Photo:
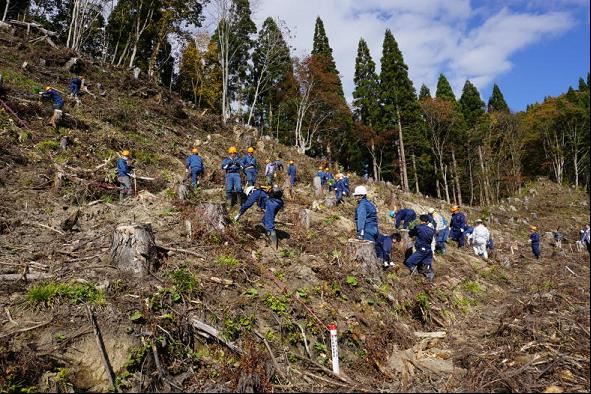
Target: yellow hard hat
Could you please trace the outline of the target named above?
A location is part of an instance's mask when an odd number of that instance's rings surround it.
[[[537,231],[538,230],[537,226],[531,226],[530,229],[534,231]]]
[[[455,212],[459,211],[459,206],[457,205],[453,205],[451,209],[451,212]]]
[[[231,146],[228,150],[228,153],[233,154],[233,153],[237,153],[237,148],[235,146]]]
[[[319,170],[323,170],[324,168],[323,167],[319,167]]]
[[[292,160],[290,160],[289,163],[292,164],[295,162]]]
[[[270,163],[270,161],[271,160],[267,159],[266,158],[265,163]]]
[[[247,151],[248,153],[252,153],[254,152],[254,148],[252,147],[248,147]]]
[[[325,171],[328,171],[329,169],[329,167],[327,167],[326,166]]]
[[[194,153],[198,153],[198,149],[194,147],[195,148],[192,148],[191,152]]]
[[[51,89],[51,86],[47,85],[44,87],[45,92],[46,91],[47,91]]]
[[[123,155],[121,156],[128,157],[130,156],[130,151],[128,150],[123,150],[121,154]]]

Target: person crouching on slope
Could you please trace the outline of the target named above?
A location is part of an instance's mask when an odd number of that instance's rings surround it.
[[[258,207],[264,210],[264,213],[262,223],[269,237],[272,246],[277,250],[278,244],[278,240],[275,228],[275,218],[278,212],[283,208],[284,204],[282,197],[282,193],[281,189],[275,188],[268,188],[266,190],[252,186],[248,186],[246,189],[247,199],[244,204],[241,205],[238,215],[233,219],[237,222],[246,211],[256,203]]]
[[[416,251],[403,263],[409,268],[411,274],[415,273],[418,267],[419,272],[425,275],[429,282],[433,282],[435,275],[432,269],[432,264],[433,252],[431,248],[431,244],[435,233],[435,229],[428,225],[429,219],[427,215],[420,215],[419,220],[421,222],[408,232],[410,237],[415,237],[415,247]]]

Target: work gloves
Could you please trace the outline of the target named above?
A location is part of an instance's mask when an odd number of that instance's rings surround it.
[[[363,231],[361,233],[357,234],[357,237],[355,237],[359,240],[364,240],[364,236]]]
[[[237,222],[238,222],[238,221],[241,216],[242,215],[238,214],[234,217],[234,221]]]

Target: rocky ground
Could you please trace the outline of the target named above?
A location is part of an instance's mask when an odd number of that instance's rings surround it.
[[[393,252],[398,265],[391,269],[364,266],[354,259],[354,201],[335,208],[331,195],[315,196],[309,181],[319,163],[248,129],[234,124],[224,127],[217,118],[183,104],[176,96],[142,78],[134,79],[130,71],[82,59],[78,64],[97,97],[83,96],[81,106],[68,99],[63,127],[57,132],[46,125],[50,105],[39,101],[34,89],[48,82],[65,92],[71,74],[63,68],[75,54],[0,33],[0,70],[5,82],[0,98],[14,113],[0,109],[0,391],[253,391],[417,391],[508,391],[589,392],[589,254],[575,248],[579,230],[589,221],[589,195],[545,180],[528,183],[517,195],[491,207],[465,208],[469,221],[486,216],[497,248],[488,261],[476,258],[469,248],[459,249],[450,243],[447,255],[435,257],[436,281],[429,285],[422,276],[409,276],[402,264],[403,250]],[[279,157],[297,162],[301,182],[286,198],[286,206],[277,218],[281,237],[279,250],[270,249],[260,223],[261,213],[252,208],[238,224],[230,222],[238,207],[225,207],[219,165],[228,145],[256,146],[258,162]],[[143,277],[118,268],[111,256],[113,233],[118,226],[149,223],[155,238],[154,270]],[[421,212],[432,206],[448,214],[450,206],[442,201],[403,192],[385,183],[369,183],[370,198],[378,205],[381,232],[392,233],[394,224],[386,215],[390,208],[407,206]],[[138,196],[119,204],[112,166],[120,149],[131,149],[139,175],[154,179],[138,181]],[[179,199],[179,186],[187,183],[182,162],[190,147],[197,144],[208,168],[201,191]],[[529,223],[538,225],[544,235],[541,260],[533,260],[527,243]],[[330,340],[326,324],[337,324],[341,374],[332,374]],[[546,234],[560,226],[567,239],[560,250]],[[208,203],[220,208],[222,220],[217,225],[206,215]],[[352,186],[363,182],[353,176]]]

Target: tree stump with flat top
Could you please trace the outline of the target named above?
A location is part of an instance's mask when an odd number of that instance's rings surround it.
[[[375,244],[370,241],[354,239],[349,239],[347,244],[346,251],[348,257],[352,263],[352,268],[368,277],[378,277],[381,271],[380,264],[375,249]]]
[[[111,251],[111,257],[115,266],[122,271],[131,273],[138,276],[143,277],[147,276],[150,272],[155,270],[159,259],[159,251],[156,245],[151,225],[149,224],[133,224],[131,225],[122,225],[115,228],[112,238]]]

